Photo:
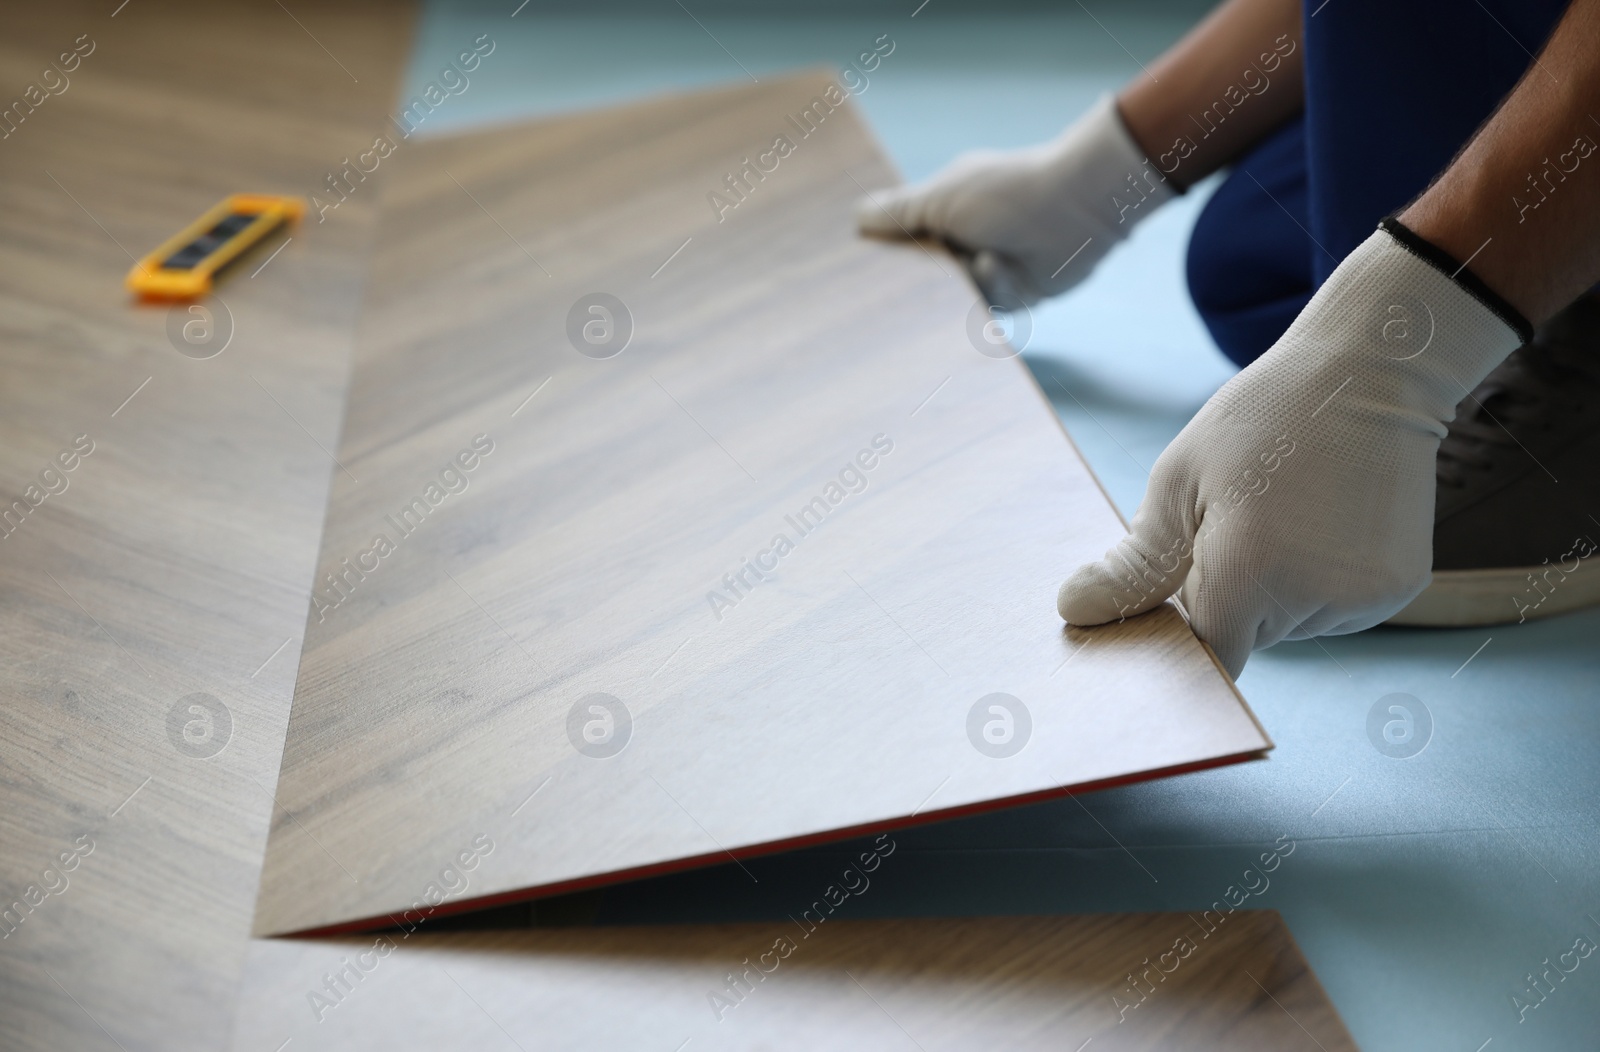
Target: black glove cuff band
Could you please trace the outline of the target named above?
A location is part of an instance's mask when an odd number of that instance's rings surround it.
[[[1463,263],[1405,226],[1393,215],[1379,222],[1379,228],[1391,236],[1406,249],[1444,274],[1498,317],[1517,334],[1521,343],[1526,344],[1533,338],[1534,328],[1525,316],[1484,282]]]
[[[1533,338],[1533,324],[1499,294],[1468,269],[1466,264],[1390,215],[1378,224],[1378,229],[1400,242],[1400,246],[1453,281],[1517,334],[1517,339],[1525,344]]]

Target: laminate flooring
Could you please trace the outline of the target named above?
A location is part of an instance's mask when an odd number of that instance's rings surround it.
[[[888,920],[829,919],[822,905],[792,922],[440,934],[395,932],[312,940],[253,941],[234,1048],[355,1050],[404,1048],[611,1049],[911,1050],[976,1052],[989,1049],[1145,1052],[1354,1052],[1355,1047],[1277,914],[1267,910],[1194,917],[1184,914]],[[879,873],[898,860],[882,858]]]
[[[122,281],[135,260],[232,191],[311,195],[345,156],[358,156],[384,128],[410,40],[410,8],[356,0],[287,12],[275,3],[134,3],[10,5],[0,19],[0,81],[7,107],[0,148],[0,487],[7,516],[0,531],[0,668],[0,1048],[216,1049],[226,1042],[252,914],[322,522],[376,202],[371,191],[354,193],[325,221],[274,235],[233,266],[216,297],[194,311],[132,303]]]
[[[1173,607],[1095,631],[1064,630],[1053,603],[1059,579],[1115,542],[1124,527],[954,260],[931,246],[863,240],[855,233],[852,202],[897,180],[831,75],[821,71],[415,144],[386,172],[381,223],[280,783],[281,813],[267,849],[256,929],[260,935],[379,925],[420,904],[430,915],[788,847],[872,829],[1257,756],[1271,743]],[[464,894],[429,903],[434,876],[482,836],[500,845]]]

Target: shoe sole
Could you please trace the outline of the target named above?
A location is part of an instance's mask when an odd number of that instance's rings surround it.
[[[1389,624],[1418,627],[1467,627],[1496,625],[1541,619],[1600,604],[1600,571],[1581,572],[1583,566],[1548,584],[1548,593],[1535,590],[1530,581],[1554,570],[1548,565],[1515,568],[1436,571],[1429,586],[1413,602],[1385,622]]]

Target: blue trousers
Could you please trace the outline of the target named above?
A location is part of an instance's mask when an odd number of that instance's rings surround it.
[[[1567,0],[1305,0],[1304,21],[1305,109],[1240,160],[1201,212],[1192,233],[1187,256],[1187,277],[1192,299],[1217,344],[1236,364],[1247,365],[1272,345],[1338,263],[1374,230],[1380,219],[1403,208],[1429,185],[1517,83],[1558,23]]]

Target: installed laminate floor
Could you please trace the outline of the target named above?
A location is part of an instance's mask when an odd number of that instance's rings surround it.
[[[366,149],[383,124],[409,39],[410,10],[381,3],[347,2],[300,14],[337,61],[275,2],[10,5],[0,17],[0,84],[48,86],[44,100],[0,141],[0,469],[7,513],[0,545],[0,899],[0,1048],[217,1049],[226,1043],[257,888],[329,476],[373,218],[370,195],[355,194],[324,225],[276,234],[236,263],[221,297],[194,311],[133,303],[122,283],[132,263],[230,192],[311,194],[343,156]]]
[[[430,934],[425,931],[307,940],[254,940],[247,967],[234,1049],[360,1049],[427,1048],[813,1050],[1034,1050],[1354,1052],[1354,1046],[1276,913],[1255,910],[1198,919],[1178,914],[859,921],[818,902],[798,918],[766,923]],[[862,893],[896,862],[893,849],[866,874],[853,871],[848,883]]]

